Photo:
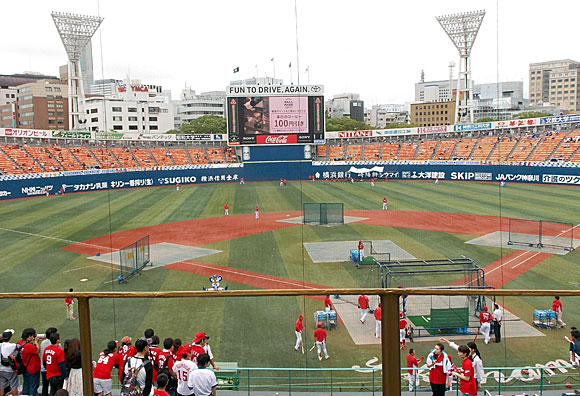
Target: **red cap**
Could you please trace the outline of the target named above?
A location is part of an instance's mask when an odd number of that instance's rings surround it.
[[[191,345],[187,344],[189,345],[181,346],[179,347],[177,352],[177,356],[185,356],[191,353],[192,349]]]
[[[484,311],[487,311],[488,309],[487,305],[486,307],[485,305],[483,308]]]
[[[303,319],[304,317],[303,313],[302,315],[301,313],[299,316],[300,319]]]
[[[403,312],[400,312],[400,317],[403,317]]]
[[[323,326],[321,322],[318,322],[317,326],[319,327],[317,328],[322,328],[322,326]]]
[[[195,334],[195,338],[193,341],[194,343],[198,343],[205,339],[209,339],[209,336],[202,332],[199,332]]]

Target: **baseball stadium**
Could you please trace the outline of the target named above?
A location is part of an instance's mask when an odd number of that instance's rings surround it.
[[[108,396],[97,380],[111,380],[114,395],[141,395],[140,372],[151,361],[153,377],[167,370],[171,396],[188,387],[187,376],[203,368],[206,352],[215,392],[232,395],[415,395],[419,394],[548,395],[580,395],[580,207],[580,112],[528,113],[529,118],[499,118],[474,120],[470,52],[485,11],[436,17],[460,53],[459,75],[449,78],[449,115],[420,126],[408,124],[382,129],[329,131],[323,84],[244,83],[227,85],[223,106],[227,131],[163,133],[157,126],[146,133],[120,125],[96,124],[103,115],[116,122],[123,119],[150,125],[167,108],[144,101],[133,108],[119,98],[152,94],[157,86],[117,84],[118,99],[83,95],[80,54],[104,18],[51,13],[69,58],[66,73],[67,103],[58,102],[67,119],[42,129],[18,125],[38,104],[0,104],[0,119],[14,124],[0,129],[0,309],[1,343],[21,342],[79,345],[74,367],[79,394]],[[145,362],[132,374],[139,391],[126,393],[127,364],[136,355]],[[15,353],[1,358],[0,379],[19,371]],[[184,360],[196,366],[183,377],[157,359],[161,352],[172,365]],[[109,378],[97,378],[97,369],[107,353],[118,360]],[[18,385],[9,384],[0,394],[18,394]],[[32,387],[27,364],[21,381]],[[147,374],[147,387],[164,388]],[[34,100],[25,91],[18,100]],[[115,105],[107,116],[107,99]]]

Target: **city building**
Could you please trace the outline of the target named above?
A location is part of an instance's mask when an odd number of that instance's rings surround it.
[[[10,127],[32,129],[59,129],[64,130],[68,129],[68,90],[67,85],[57,78],[34,73],[20,75],[0,76],[0,89],[3,99],[0,103],[0,127]]]
[[[415,103],[424,102],[449,101],[453,95],[453,90],[456,89],[457,82],[456,78],[451,80],[427,81],[421,81],[415,84]]]
[[[132,80],[128,85],[126,81],[115,84],[115,92],[108,96],[88,96],[81,105],[81,111],[85,118],[83,124],[88,131],[109,131],[140,134],[163,133],[174,128],[173,117],[173,107],[171,101],[171,95],[169,91],[163,91],[162,86],[141,84],[140,80]]]
[[[111,97],[118,94],[117,87],[123,83],[122,80],[112,79],[102,79],[100,80],[96,80],[90,87],[88,94],[91,95],[97,95],[107,97]]]
[[[230,85],[283,85],[283,80],[270,77],[254,77],[246,79],[230,81]]]
[[[510,81],[506,82],[483,84],[478,84],[474,86],[474,98],[473,103],[475,120],[486,118],[490,118],[498,120],[503,120],[512,119],[514,115],[527,109],[528,104],[528,100],[524,98],[522,81]]]
[[[173,103],[175,112],[174,117],[175,128],[178,129],[184,124],[192,121],[195,119],[205,115],[212,115],[225,117],[225,107],[226,91],[213,91],[196,94],[195,90],[186,87],[182,92],[179,100]]]
[[[364,110],[364,101],[361,100],[359,94],[351,93],[344,93],[342,94],[335,95],[330,99],[325,100],[325,110],[327,115],[331,118],[336,118],[347,117],[359,121],[364,122],[365,115]]]
[[[450,125],[454,123],[455,111],[456,103],[454,99],[449,101],[422,103],[414,103],[410,105],[410,115],[411,123],[423,127],[427,127],[445,125]]]
[[[380,105],[375,105],[365,111],[365,123],[373,127],[380,128],[385,128],[386,125],[397,123],[409,123],[409,112],[405,110],[405,106],[398,104],[378,104]]]
[[[565,60],[560,60],[536,63],[531,63],[529,73],[529,84],[530,106],[534,106],[552,105],[564,112],[580,111],[580,86],[579,82],[580,74],[580,63],[572,60],[567,59]]]

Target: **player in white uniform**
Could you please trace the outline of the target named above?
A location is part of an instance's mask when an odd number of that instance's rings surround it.
[[[190,372],[198,368],[196,365],[191,359],[192,353],[192,349],[191,345],[187,345],[179,349],[183,348],[183,356],[182,360],[176,362],[173,366],[173,370],[178,380],[177,393],[184,396],[192,395],[193,391],[188,386],[188,380]]]

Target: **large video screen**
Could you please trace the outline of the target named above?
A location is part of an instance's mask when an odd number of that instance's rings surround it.
[[[251,145],[324,143],[324,98],[320,90],[311,90],[312,86],[299,86],[230,86],[227,94],[235,94],[246,93],[246,96],[228,96],[227,100],[228,128],[228,141],[230,145]],[[297,93],[306,93],[298,97]]]

